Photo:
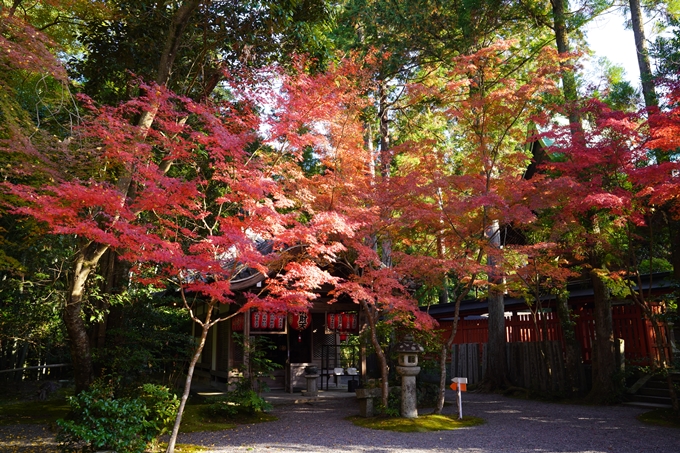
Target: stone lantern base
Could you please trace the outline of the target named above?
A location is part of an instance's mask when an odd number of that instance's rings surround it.
[[[402,376],[401,395],[401,416],[407,418],[417,418],[418,416],[417,408],[416,385],[416,377],[420,371],[420,367],[406,366],[397,366],[396,369],[397,373]]]

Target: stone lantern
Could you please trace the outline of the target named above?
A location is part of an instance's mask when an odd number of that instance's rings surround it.
[[[398,355],[398,362],[399,364],[396,368],[397,373],[402,376],[401,395],[401,415],[406,418],[418,418],[417,408],[416,385],[416,377],[420,371],[418,364],[418,354],[424,351],[423,347],[416,343],[411,335],[406,335],[401,343],[397,344],[395,349]]]

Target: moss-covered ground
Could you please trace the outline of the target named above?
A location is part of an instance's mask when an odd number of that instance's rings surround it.
[[[670,409],[656,409],[642,414],[637,417],[637,419],[645,423],[661,426],[672,427],[680,429],[680,415],[674,412]]]
[[[477,417],[463,417],[462,421],[455,416],[429,414],[431,415],[422,415],[416,418],[412,419],[397,417],[373,417],[365,418],[357,416],[347,418],[356,425],[367,428],[379,430],[386,430],[400,432],[424,432],[448,430],[452,430],[470,427],[482,424],[486,421]]]

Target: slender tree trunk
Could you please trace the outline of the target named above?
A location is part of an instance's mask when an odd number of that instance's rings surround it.
[[[380,366],[382,383],[381,384],[381,396],[383,407],[388,408],[389,388],[389,384],[388,380],[389,376],[389,369],[386,358],[381,346],[377,335],[376,322],[376,318],[371,308],[365,300],[362,300],[361,303],[367,318],[369,325],[371,342],[375,350]]]
[[[629,4],[631,13],[631,23],[634,35],[636,52],[640,74],[643,95],[646,107],[651,108],[658,105],[658,101],[655,90],[649,55],[646,43],[644,28],[642,21],[642,16],[640,0],[629,0]]]
[[[552,379],[553,371],[551,367],[552,362],[550,359],[551,353],[548,347],[547,334],[547,325],[544,314],[541,311],[540,305],[537,302],[534,307],[530,307],[530,310],[540,354],[541,364],[547,376],[548,382],[542,382],[540,387],[547,389],[552,387]],[[541,326],[539,326],[539,317],[541,317]]]
[[[582,353],[581,346],[576,336],[575,328],[575,322],[571,319],[568,303],[568,293],[562,290],[557,296],[557,314],[563,334],[565,352],[566,386],[566,393],[569,398],[579,394],[583,391],[584,375],[584,371],[582,363]]]
[[[198,344],[190,362],[188,369],[183,392],[173,428],[168,443],[166,453],[174,453],[177,438],[184,410],[190,393],[192,380],[195,367],[200,357],[206,341],[209,330],[216,322],[211,322],[211,316],[216,303],[215,299],[211,301],[207,304],[205,318],[200,324],[202,329],[200,338]],[[199,319],[192,317],[196,322]]]
[[[181,43],[181,37],[188,24],[191,17],[200,4],[202,0],[187,0],[182,3],[173,16],[168,32],[165,39],[164,48],[160,57],[156,80],[159,85],[165,85],[170,78],[175,59]]]
[[[392,157],[390,151],[389,117],[389,112],[387,94],[384,86],[385,82],[381,81],[379,85],[379,112],[378,110],[379,122],[380,148],[379,150],[380,156],[380,167],[381,175],[384,179],[389,178],[392,161]]]
[[[442,285],[438,295],[438,302],[441,304],[445,304],[449,302],[448,281],[447,275],[445,273],[442,278]],[[446,251],[443,239],[441,233],[437,233],[437,255],[439,259],[444,259]]]
[[[440,354],[440,363],[439,361],[440,374],[439,391],[434,412],[436,414],[441,414],[445,403],[445,394],[447,386],[446,377],[446,364],[448,356],[451,352],[452,346],[458,329],[459,315],[461,302],[470,286],[471,285],[466,285],[466,290],[459,295],[456,299],[454,311],[454,316],[451,334],[447,340],[442,346]],[[473,281],[474,277],[470,280]]]
[[[612,403],[618,401],[620,389],[620,385],[615,380],[616,369],[611,300],[610,294],[601,274],[603,271],[599,269],[593,269],[590,274],[594,292],[594,309],[595,339],[593,345],[592,372],[593,376],[592,380],[593,386],[586,399],[593,403]]]
[[[19,347],[17,349],[18,358],[14,368],[20,369],[25,366],[28,353],[29,344],[26,342],[21,342]],[[20,370],[14,373],[14,377],[15,381],[22,381],[24,378],[24,370]]]

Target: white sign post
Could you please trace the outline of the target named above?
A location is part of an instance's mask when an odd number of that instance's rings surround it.
[[[452,383],[450,388],[457,391],[457,401],[459,413],[459,420],[463,418],[462,409],[462,391],[466,391],[467,383],[467,378],[463,377],[457,377],[452,379]]]

